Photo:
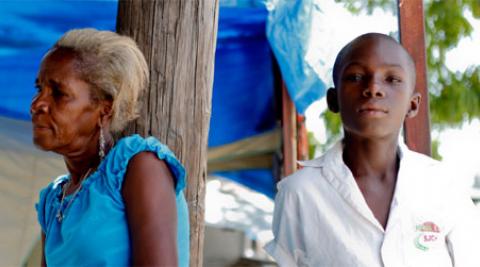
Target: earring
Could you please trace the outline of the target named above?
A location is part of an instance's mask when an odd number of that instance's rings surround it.
[[[101,159],[102,161],[105,156],[105,138],[104,134],[103,129],[104,128],[100,127],[99,148],[99,153],[100,161]]]

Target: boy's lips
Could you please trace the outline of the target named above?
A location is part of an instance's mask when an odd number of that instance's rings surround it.
[[[364,105],[357,109],[357,112],[361,114],[370,115],[383,115],[388,113],[388,110],[380,106],[374,105]]]

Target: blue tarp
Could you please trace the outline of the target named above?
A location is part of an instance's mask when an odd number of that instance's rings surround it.
[[[209,139],[209,146],[217,146],[226,144],[273,129],[275,124],[273,93],[274,92],[273,79],[272,55],[265,34],[265,26],[267,13],[266,9],[230,8],[220,8],[219,26],[215,60],[214,84],[212,102],[212,112]]]
[[[0,115],[23,120],[30,120],[29,109],[30,103],[35,91],[34,84],[39,64],[43,55],[64,32],[72,28],[94,27],[99,29],[114,30],[117,7],[117,2],[47,1],[1,1],[0,6],[0,87],[0,100]]]
[[[272,59],[265,33],[266,10],[262,8],[248,8],[220,7],[218,37],[215,64],[215,73],[212,103],[212,113],[209,140],[209,146],[225,145],[275,128],[275,117],[273,108],[273,86]],[[117,11],[117,2],[49,1],[13,1],[0,3],[0,76],[0,115],[20,120],[30,120],[29,109],[31,100],[35,92],[34,83],[40,60],[49,47],[66,31],[73,28],[93,27],[99,29],[114,30]],[[234,180],[271,197],[274,195],[274,180],[270,170],[266,169],[244,171],[222,172],[218,174]]]
[[[209,136],[209,146],[213,147],[227,144],[271,130],[275,127],[274,94],[272,56],[265,34],[267,11],[263,9],[241,8],[221,8],[220,11],[215,60],[214,79],[212,102],[212,111]],[[217,174],[231,179],[271,197],[275,194],[274,180],[271,169],[257,169],[251,170],[221,172]]]
[[[311,52],[316,48],[315,43],[318,43],[318,32],[314,31],[315,15],[319,8],[318,6],[319,2],[314,0],[281,0],[277,1],[271,1],[269,6],[270,10],[267,22],[266,32],[271,46],[279,65],[287,89],[291,98],[295,105],[297,112],[304,114],[309,105],[322,97],[325,93],[325,85],[315,70],[314,65],[321,61],[318,54]]]

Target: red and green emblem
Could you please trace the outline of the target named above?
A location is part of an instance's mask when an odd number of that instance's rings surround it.
[[[422,224],[417,225],[416,228],[416,232],[418,233],[415,239],[414,240],[415,247],[421,250],[425,251],[429,250],[430,246],[428,245],[430,245],[438,239],[438,233],[440,233],[440,229],[435,223],[427,221]]]

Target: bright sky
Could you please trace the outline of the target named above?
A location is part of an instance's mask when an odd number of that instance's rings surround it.
[[[478,50],[480,42],[480,20],[474,19],[470,11],[466,11],[464,14],[471,24],[474,30],[474,32],[470,38],[465,38],[461,40],[456,48],[448,53],[446,57],[446,63],[448,67],[452,70],[456,70],[463,71],[469,66],[473,65],[480,64],[480,53],[478,53]]]
[[[311,53],[310,56],[324,59],[314,67],[328,87],[331,83],[331,69],[336,55],[343,45],[362,33],[371,32],[379,32],[387,34],[398,31],[397,17],[385,12],[378,10],[371,16],[362,15],[358,16],[353,16],[339,4],[335,3],[334,0],[323,0],[321,5],[322,11],[314,23],[313,33],[319,32],[311,35],[322,39],[315,42],[315,54]],[[467,123],[460,129],[447,129],[441,132],[433,132],[432,137],[439,138],[440,142],[439,152],[443,156],[443,161],[456,167],[461,174],[471,177],[476,174],[480,174],[480,158],[477,154],[480,150],[480,122],[476,120],[471,123]],[[480,41],[480,21],[473,18],[470,12],[466,12],[466,16],[472,24],[474,31],[471,38],[466,38],[459,43],[458,47],[450,51],[447,57],[447,66],[452,70],[464,71],[469,65],[480,63],[480,53],[478,53],[478,45]],[[321,142],[325,142],[325,129],[319,114],[327,107],[324,99],[311,105],[306,112],[307,119],[306,124],[308,130],[314,132],[316,138]],[[336,22],[335,27],[331,27],[334,20]],[[469,179],[466,183],[473,183]]]

